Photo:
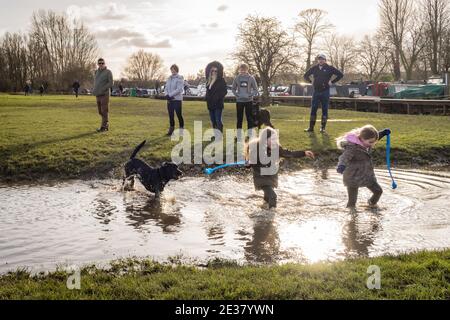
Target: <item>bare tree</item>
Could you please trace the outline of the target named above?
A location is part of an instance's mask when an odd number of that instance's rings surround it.
[[[401,58],[405,36],[409,24],[411,20],[411,15],[413,8],[411,0],[380,0],[379,8],[381,20],[381,31],[389,40],[392,46],[391,58],[392,60],[394,76],[396,80],[401,80]]]
[[[425,30],[427,40],[427,49],[429,56],[430,66],[432,74],[437,74],[440,72],[442,59],[445,53],[444,33],[449,31],[450,23],[450,7],[449,0],[422,0],[422,12],[424,12]]]
[[[236,52],[233,56],[236,61],[245,63],[256,70],[260,79],[263,90],[263,97],[262,101],[265,106],[269,101],[269,87],[276,76],[287,72],[298,65],[295,62],[298,56],[294,37],[290,35],[283,29],[279,20],[275,18],[262,17],[249,15],[245,20],[244,23],[239,26],[237,38],[238,44],[238,48]]]
[[[381,35],[376,35],[372,36],[366,35],[360,43],[358,47],[358,59],[360,66],[362,72],[367,79],[371,81],[378,81],[382,75],[386,70],[388,65],[387,46],[383,41]]]
[[[353,38],[347,36],[337,35],[333,34],[325,38],[325,51],[331,64],[337,68],[345,74],[354,71],[350,69],[354,68],[354,59],[356,58],[357,50],[355,42]]]
[[[135,80],[143,82],[147,82],[159,79],[160,81],[162,76],[161,72],[163,67],[163,61],[159,55],[147,52],[141,49],[137,52],[133,54],[129,57],[127,65],[125,69],[125,75],[131,80]]]
[[[450,29],[448,32],[444,33],[443,39],[442,52],[442,68],[443,72],[450,72]]]
[[[3,39],[1,47],[2,47],[3,59],[6,65],[4,68],[5,75],[9,81],[9,86],[15,90],[13,91],[20,91],[24,85],[27,80],[29,80],[29,67],[27,61],[27,50],[26,43],[27,39],[24,35],[17,33],[12,34],[6,33]]]
[[[404,41],[401,52],[401,61],[406,73],[406,80],[412,79],[412,75],[414,68],[417,64],[420,56],[426,45],[425,35],[424,31],[425,29],[425,25],[416,10],[411,13],[411,19],[407,26],[407,31],[405,35]]]
[[[67,88],[71,83],[74,77],[80,79],[88,77],[94,67],[95,60],[98,53],[97,43],[95,39],[81,22],[76,20],[70,22],[65,14],[60,15],[52,11],[46,11],[40,10],[32,15],[30,38],[32,41],[31,47],[34,51],[30,54],[37,54],[40,61],[36,64],[36,72],[41,75],[45,74],[50,77],[52,82],[61,89]],[[38,67],[45,69],[38,71]]]
[[[323,10],[317,9],[308,9],[300,12],[299,17],[300,21],[295,25],[295,31],[299,33],[306,42],[306,53],[307,57],[306,62],[306,69],[310,68],[312,64],[312,52],[314,48],[314,45],[317,41],[319,37],[324,35],[332,29],[333,25],[327,22],[326,19],[327,12]]]

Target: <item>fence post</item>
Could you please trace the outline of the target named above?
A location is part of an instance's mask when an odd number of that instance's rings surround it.
[[[407,103],[407,113],[409,116],[410,112],[410,105],[411,104]]]

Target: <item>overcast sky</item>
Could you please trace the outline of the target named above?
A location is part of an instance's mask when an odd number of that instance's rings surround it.
[[[116,78],[120,77],[127,57],[140,48],[157,53],[162,57],[166,66],[176,63],[180,66],[180,74],[194,74],[212,60],[218,60],[230,66],[229,55],[235,46],[235,38],[238,26],[248,14],[257,14],[267,16],[274,16],[280,19],[285,27],[292,27],[299,12],[308,8],[319,8],[328,11],[328,20],[336,26],[337,33],[359,37],[365,33],[372,33],[379,24],[377,4],[379,0],[317,0],[313,1],[297,0],[246,0],[242,1],[234,0],[129,0],[125,1],[59,0],[0,0],[0,33],[20,31],[26,32],[29,28],[29,23],[32,12],[39,9],[50,9],[81,18],[98,40],[101,53]]]

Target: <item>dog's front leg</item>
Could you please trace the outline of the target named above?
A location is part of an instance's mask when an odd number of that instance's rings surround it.
[[[134,185],[135,179],[134,181],[134,176],[132,176],[124,178],[123,185],[123,190],[126,191],[133,191],[134,189]]]

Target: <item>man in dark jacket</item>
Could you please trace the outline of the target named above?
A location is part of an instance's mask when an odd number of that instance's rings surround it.
[[[110,89],[113,85],[113,76],[111,71],[106,67],[105,60],[101,57],[98,61],[98,68],[95,73],[93,94],[96,98],[97,105],[98,111],[102,118],[101,127],[96,131],[100,132],[109,131],[109,120],[108,116],[109,112],[109,105]]]
[[[318,64],[312,67],[305,73],[304,78],[308,83],[313,83],[314,93],[313,92],[310,123],[309,128],[304,130],[307,132],[313,132],[317,116],[318,107],[320,102],[322,109],[321,133],[325,133],[328,116],[328,110],[330,95],[330,86],[343,78],[343,73],[337,69],[331,66],[326,63],[326,56],[323,54],[319,54],[317,58]],[[314,78],[314,82],[312,82],[310,78],[312,75]],[[334,74],[334,80],[331,80]]]
[[[79,92],[80,84],[78,80],[75,80],[75,81],[72,86],[74,92],[76,96],[76,98],[78,98]]]
[[[205,73],[206,73],[207,84],[206,85],[206,96],[207,106],[213,128],[219,130],[223,132],[222,114],[224,107],[224,99],[227,94],[227,85],[224,79],[224,75],[223,66],[220,62],[214,61],[207,65]]]

